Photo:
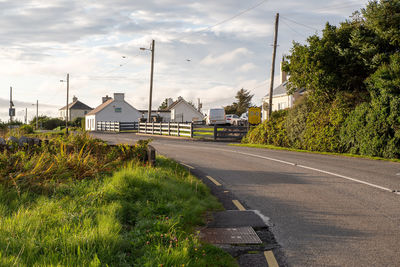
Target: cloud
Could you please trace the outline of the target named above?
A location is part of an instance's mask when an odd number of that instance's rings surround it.
[[[238,57],[251,54],[251,52],[246,48],[238,48],[234,50],[223,54],[218,56],[219,55],[209,55],[203,59],[200,63],[204,65],[220,65],[230,63],[237,59]]]
[[[138,47],[148,47],[152,39],[155,39],[154,107],[166,97],[176,98],[180,95],[194,102],[200,96],[205,107],[231,104],[236,93],[242,86],[254,90],[257,97],[265,93],[251,87],[267,79],[271,62],[274,15],[278,9],[282,17],[279,32],[278,57],[289,51],[293,40],[302,42],[315,31],[294,22],[322,29],[327,19],[335,25],[349,16],[354,9],[359,9],[367,0],[352,1],[334,0],[328,4],[317,0],[299,1],[291,0],[280,2],[269,1],[253,10],[219,25],[215,25],[254,5],[258,1],[222,0],[218,1],[208,0],[197,1],[167,0],[134,1],[122,0],[24,0],[22,5],[20,1],[0,0],[1,17],[0,40],[0,96],[7,96],[10,84],[16,89],[14,99],[29,102],[39,99],[39,103],[49,103],[55,105],[42,111],[55,115],[58,108],[65,104],[65,85],[59,82],[67,73],[71,73],[71,98],[73,94],[91,107],[99,106],[102,95],[125,91],[127,99],[137,108],[147,108],[150,68],[150,52],[140,51]],[[8,104],[0,102],[0,119],[7,119]]]

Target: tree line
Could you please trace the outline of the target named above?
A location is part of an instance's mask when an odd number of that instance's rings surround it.
[[[300,88],[305,88],[306,94],[291,109],[272,113],[272,119],[249,133],[244,142],[269,144],[318,151],[342,152],[390,158],[400,158],[400,0],[382,0],[380,1],[371,1],[362,9],[353,13],[351,17],[337,26],[327,23],[320,36],[316,34],[309,37],[305,44],[294,43],[283,67],[290,75],[288,85],[288,93],[293,94]]]

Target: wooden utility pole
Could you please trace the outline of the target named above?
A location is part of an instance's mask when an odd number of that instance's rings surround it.
[[[269,93],[269,97],[268,116],[268,120],[270,119],[272,111],[272,103],[273,93],[274,79],[275,67],[275,63],[277,44],[278,33],[279,17],[279,13],[276,14],[275,26],[274,41],[273,50],[272,61],[271,76],[271,80]]]
[[[10,105],[9,109],[10,123],[11,124],[13,120],[13,116],[15,116],[15,109],[13,107],[14,105],[12,99],[12,87],[10,87]]]
[[[38,130],[39,129],[38,124],[38,101],[37,99],[36,108],[36,130]]]
[[[152,104],[152,99],[153,81],[154,63],[154,54],[155,44],[155,40],[152,40],[152,44],[150,49],[152,54],[151,61],[151,70],[150,85],[149,102],[148,118],[148,122],[150,122],[151,118]]]
[[[67,74],[67,90],[66,107],[66,133],[68,136],[68,129],[69,113],[69,106],[68,108],[69,102],[68,104],[69,100],[69,74]]]

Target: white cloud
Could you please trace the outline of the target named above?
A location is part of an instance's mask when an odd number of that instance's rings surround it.
[[[299,1],[292,0],[277,2],[270,1],[238,17],[217,26],[213,26],[254,5],[257,1],[222,0],[218,1],[207,0],[197,1],[165,0],[134,1],[120,0],[27,0],[22,4],[18,1],[0,0],[0,25],[0,96],[7,97],[9,85],[15,87],[14,99],[29,103],[39,99],[39,103],[49,103],[55,105],[42,110],[54,114],[65,102],[65,85],[59,82],[67,73],[71,74],[71,96],[76,95],[85,103],[93,107],[100,103],[101,96],[118,92],[125,92],[127,99],[137,108],[147,108],[150,68],[150,52],[139,51],[139,47],[148,47],[152,39],[156,39],[154,89],[154,108],[158,106],[165,97],[183,97],[193,101],[200,97],[205,107],[231,104],[237,91],[242,87],[255,91],[254,102],[259,101],[265,89],[252,87],[267,79],[270,68],[274,17],[277,9],[283,17],[321,30],[327,20],[336,24],[351,15],[352,11],[361,7],[367,0],[352,1],[336,0],[325,3],[317,0]],[[290,21],[280,24],[278,57],[289,51],[293,39],[302,41],[315,31]],[[7,119],[7,106],[0,103],[0,119]]]
[[[217,55],[213,54],[209,55],[203,59],[200,63],[204,65],[220,65],[224,64],[231,63],[236,59],[241,56],[243,56],[251,54],[251,52],[246,48],[238,48],[234,50],[221,55]]]

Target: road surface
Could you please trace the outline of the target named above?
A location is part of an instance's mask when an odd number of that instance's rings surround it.
[[[257,210],[269,218],[273,225],[272,230],[285,255],[287,263],[291,266],[400,266],[400,193],[392,192],[400,189],[400,163],[305,153],[230,146],[220,143],[190,141],[153,137],[152,144],[159,153],[196,168],[212,177],[237,196],[240,201],[249,209]],[[146,137],[129,134],[96,134],[96,136],[113,143],[130,143]]]

